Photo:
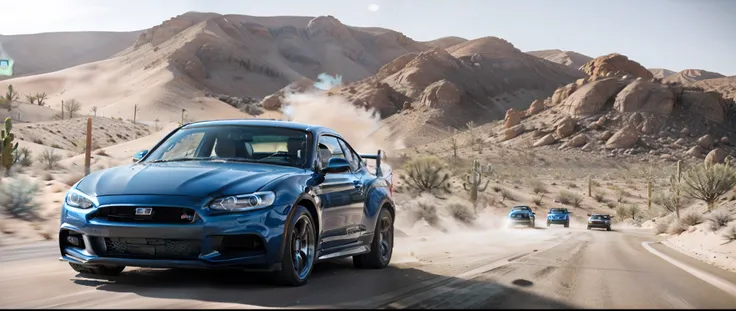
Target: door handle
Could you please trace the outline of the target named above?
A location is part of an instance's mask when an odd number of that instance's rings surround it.
[[[355,188],[358,189],[362,189],[363,185],[362,181],[358,180],[354,181]]]

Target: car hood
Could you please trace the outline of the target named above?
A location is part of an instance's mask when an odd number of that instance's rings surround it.
[[[509,212],[509,216],[519,214],[527,214],[531,215],[532,213],[529,211],[516,210],[514,211]]]
[[[285,175],[305,172],[305,170],[297,168],[264,164],[209,162],[181,162],[138,164],[134,164],[112,168],[90,174],[79,182],[76,188],[87,194],[95,196],[122,195],[179,195],[200,197],[229,195],[255,192],[267,184]]]
[[[548,214],[547,218],[567,218],[568,216],[568,214]]]

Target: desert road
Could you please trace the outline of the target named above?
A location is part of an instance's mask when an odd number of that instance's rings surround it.
[[[128,268],[120,276],[106,279],[93,279],[80,277],[66,263],[57,261],[59,255],[54,242],[0,248],[0,307],[9,308],[327,308],[609,308],[735,308],[736,296],[699,278],[652,252],[663,254],[692,269],[718,276],[732,287],[736,282],[736,274],[724,271],[681,254],[661,244],[652,243],[649,250],[641,244],[658,240],[649,231],[636,229],[605,231],[557,227],[548,228],[514,229],[456,234],[449,236],[397,237],[392,267],[382,270],[356,270],[348,260],[322,263],[316,266],[309,283],[303,287],[287,288],[270,285],[257,274],[196,270],[177,270]]]

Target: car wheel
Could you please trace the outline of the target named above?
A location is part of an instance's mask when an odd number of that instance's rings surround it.
[[[547,227],[550,227],[550,223],[548,221],[546,224]]]
[[[285,240],[282,261],[282,269],[276,273],[275,280],[278,284],[292,286],[300,286],[306,284],[308,278],[312,271],[315,262],[316,246],[316,232],[314,222],[311,215],[305,207],[301,206],[297,206],[293,217],[288,225],[287,233],[284,237]]]
[[[611,231],[611,227],[610,226],[606,228],[607,231]]]
[[[591,228],[592,227],[587,227],[587,230],[590,230]]]
[[[564,226],[565,228],[569,228],[569,221],[565,223]]]
[[[99,275],[108,276],[116,276],[120,274],[125,268],[125,266],[95,266],[83,265],[69,262],[69,264],[73,270],[81,274]]]
[[[379,214],[378,220],[376,224],[375,232],[371,246],[371,250],[369,253],[353,256],[353,263],[356,268],[365,269],[381,269],[386,267],[390,262],[392,256],[394,241],[394,223],[393,218],[389,210],[382,208]]]

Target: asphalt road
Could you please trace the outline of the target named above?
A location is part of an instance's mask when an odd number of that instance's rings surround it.
[[[317,265],[307,286],[286,288],[269,285],[260,275],[254,274],[199,270],[127,269],[121,276],[107,279],[80,278],[66,263],[57,261],[59,255],[54,242],[0,249],[0,308],[306,308],[311,307],[336,308],[634,308],[736,308],[736,297],[696,277],[646,250],[641,243],[657,240],[651,233],[640,230],[604,231],[560,227],[523,229],[463,234],[458,236],[397,238],[395,263],[385,270],[356,270],[346,259]],[[650,244],[654,249],[697,269],[717,275],[736,284],[735,275],[680,254],[660,244]]]

